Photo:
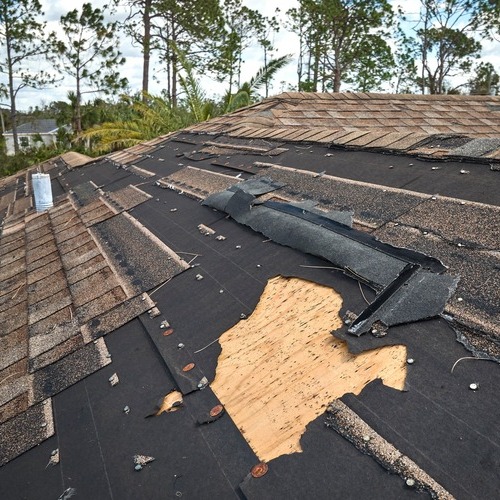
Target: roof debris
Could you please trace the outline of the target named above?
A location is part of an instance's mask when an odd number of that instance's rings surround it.
[[[215,234],[215,230],[214,230],[207,226],[203,224],[199,224],[198,227],[200,233],[206,236],[209,236]]]
[[[51,454],[49,461],[46,466],[46,468],[50,466],[54,466],[59,464],[60,461],[59,450],[60,449],[56,449],[52,451]]]
[[[138,471],[142,470],[143,467],[149,463],[150,463],[155,460],[155,458],[150,456],[142,455],[134,455],[133,459],[134,467],[135,470]]]
[[[110,384],[113,388],[115,386],[119,383],[119,379],[117,374],[116,373],[112,373],[114,374],[108,379]]]

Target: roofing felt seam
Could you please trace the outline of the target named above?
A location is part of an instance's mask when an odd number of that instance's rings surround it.
[[[361,452],[370,455],[388,471],[399,475],[408,485],[414,487],[418,491],[428,492],[432,497],[441,500],[453,500],[453,496],[423,470],[412,460],[403,454],[395,447],[387,441],[356,414],[341,400],[337,399],[330,404],[327,410],[326,426],[333,429],[356,446]]]

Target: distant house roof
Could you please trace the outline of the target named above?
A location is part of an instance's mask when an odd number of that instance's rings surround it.
[[[18,134],[46,134],[57,131],[59,127],[55,119],[39,119],[35,120],[32,120],[26,123],[19,125],[17,129]],[[12,130],[5,131],[5,135],[12,134]]]
[[[283,94],[223,117],[93,160],[77,154],[64,155],[0,181],[0,483],[6,485],[1,498],[421,498],[422,490],[432,498],[494,498],[498,492],[498,386],[500,385],[500,133],[496,112],[500,98],[393,96],[371,94]],[[44,213],[34,213],[31,174],[38,170],[50,174],[55,206]],[[470,124],[470,133],[406,128],[419,127],[438,109],[451,120],[487,124],[482,132]],[[419,126],[388,115],[419,105]],[[371,107],[374,131],[360,109]],[[455,118],[445,110],[455,105]]]

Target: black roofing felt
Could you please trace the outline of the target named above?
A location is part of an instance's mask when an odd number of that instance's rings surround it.
[[[72,188],[89,180],[111,192],[135,183],[154,197],[132,209],[131,215],[193,266],[151,293],[162,315],[151,320],[147,314],[108,334],[106,340],[112,363],[53,397],[55,436],[0,468],[1,498],[58,498],[67,488],[76,488],[76,498],[251,498],[423,498],[399,476],[387,473],[372,457],[363,454],[325,424],[326,414],[310,423],[300,441],[304,451],[270,460],[268,474],[258,479],[249,476],[249,470],[259,461],[227,414],[208,424],[207,413],[218,400],[209,387],[197,391],[200,376],[212,382],[221,350],[217,338],[254,309],[269,278],[279,275],[296,276],[332,287],[342,295],[343,309],[360,313],[366,306],[375,296],[372,290],[331,267],[331,262],[280,245],[195,200],[155,185],[156,178],[145,180],[107,161],[65,173],[62,184]],[[394,391],[374,381],[359,396],[347,395],[342,399],[364,420],[458,498],[494,498],[499,488],[500,437],[496,420],[500,369],[491,361],[463,360],[450,372],[456,360],[471,354],[455,340],[455,333],[442,318],[394,327],[383,340],[368,334],[355,339],[344,326],[334,334],[353,339],[352,351],[404,342],[414,363],[407,366],[406,392]],[[406,183],[414,166],[395,176],[399,166],[386,170],[374,169],[370,159],[383,164],[387,156],[331,151],[344,166],[333,171],[336,176],[355,157],[364,159],[357,172],[351,165],[350,175],[367,180],[378,177],[380,183]],[[178,411],[147,419],[159,399],[175,387],[184,389],[184,406]],[[154,172],[159,179],[179,169],[175,148],[193,145],[171,142],[169,162],[147,158],[137,164]],[[472,180],[471,196],[487,202],[500,196],[487,182]],[[431,176],[444,180],[443,171],[430,171],[431,162],[424,164],[429,176],[417,173],[428,192],[433,194]],[[313,148],[314,169],[324,170],[333,157],[325,157],[326,148]],[[152,455],[156,460],[139,471],[134,471],[134,454]],[[223,241],[201,234],[197,225],[205,224],[227,238]],[[465,192],[471,175],[457,175],[456,193]],[[182,367],[189,360],[197,366],[182,386]],[[46,467],[53,449],[60,449],[60,465]],[[235,176],[236,172],[201,161],[196,164]],[[167,320],[174,332],[166,337],[160,323]],[[112,388],[107,380],[116,371],[121,382]],[[140,260],[126,258],[135,265],[133,271],[142,275]],[[478,392],[468,388],[472,382],[480,384]],[[439,258],[429,247],[423,253]],[[51,394],[43,379],[40,386]],[[306,167],[302,158],[293,160]],[[159,282],[151,279],[145,287]],[[272,161],[284,161],[281,155]],[[291,155],[284,164],[290,166]]]
[[[38,457],[38,467],[33,468],[36,454],[25,454],[0,470],[0,476],[9,472],[14,478],[6,498],[18,498],[19,492],[45,492],[48,498],[58,495],[73,486],[82,497],[105,498],[169,497],[179,491],[185,496],[200,498],[233,498],[239,481],[243,480],[256,459],[239,434],[232,432],[228,415],[210,424],[196,427],[210,388],[187,396],[183,410],[151,419],[144,419],[160,396],[174,387],[174,382],[167,374],[139,322],[135,321],[108,336],[107,342],[113,361],[111,365],[54,398],[58,445],[45,446],[46,454]],[[407,384],[411,392],[400,393],[373,383],[357,399],[346,401],[386,438],[400,447],[454,494],[459,496],[485,498],[493,492],[498,438],[486,429],[495,424],[494,394],[489,394],[498,382],[498,370],[492,373],[488,362],[463,362],[452,375],[450,369],[455,360],[467,354],[444,322],[439,320],[391,330],[401,332],[415,363],[410,367]],[[161,202],[150,201],[134,210],[141,222],[151,221],[151,229],[175,250],[201,255],[193,262],[201,265],[176,277],[174,286],[163,286],[153,296],[174,330],[173,336],[163,337],[161,328],[157,328],[158,338],[185,343],[192,353],[207,345],[238,320],[240,312],[251,312],[269,276],[292,273],[311,278],[321,276],[342,293],[345,302],[356,308],[364,303],[356,283],[338,272],[299,267],[303,265],[321,265],[320,260],[263,240],[261,236],[184,197],[151,187],[150,192],[156,191]],[[343,438],[324,426],[325,417],[317,417],[302,437],[303,453],[278,458],[270,463],[270,473],[259,479],[249,478],[241,488],[248,498],[337,498],[402,498],[416,495],[399,477],[385,473],[372,458],[361,454]],[[212,380],[220,348],[217,343],[192,356],[203,373]],[[152,455],[157,459],[138,473],[133,470],[132,456],[135,452]],[[473,494],[460,477],[461,469],[452,470],[458,460],[463,462],[468,474],[478,475]],[[223,242],[202,235],[195,227],[203,222],[227,237]],[[404,418],[389,414],[379,423],[381,405],[388,397],[393,411],[406,411]],[[51,450],[58,446],[61,454],[61,465],[44,469]],[[21,472],[27,461],[32,466],[31,483],[26,484]],[[63,481],[44,481],[45,476],[52,477],[57,467],[61,468]],[[120,383],[112,389],[107,380],[114,371],[120,376]],[[467,388],[471,381],[479,382],[481,390],[476,393]],[[435,442],[443,443],[443,454],[435,455]],[[480,406],[481,428],[475,423]],[[132,409],[128,415],[122,412],[126,404]],[[194,278],[198,272],[205,276],[200,282]],[[444,451],[453,445],[454,457]],[[407,443],[417,443],[417,449],[408,448]],[[367,399],[367,413],[360,406]],[[208,399],[206,409],[213,403]]]

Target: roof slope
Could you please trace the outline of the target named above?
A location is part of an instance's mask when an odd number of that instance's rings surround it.
[[[17,132],[20,134],[45,134],[49,133],[54,132],[59,128],[55,119],[36,119],[20,125],[17,128]],[[12,130],[9,130],[4,133],[7,134],[12,134]]]
[[[75,493],[86,498],[163,498],[170,495],[198,498],[407,498],[425,493],[434,498],[492,498],[497,494],[500,439],[497,422],[500,348],[500,196],[494,158],[443,155],[408,157],[416,149],[371,149],[369,144],[343,149],[335,141],[281,139],[282,130],[319,132],[304,116],[302,125],[249,126],[246,118],[272,103],[269,113],[291,105],[320,109],[324,102],[379,101],[379,113],[393,107],[389,96],[285,94],[225,117],[93,161],[68,155],[42,166],[51,177],[56,206],[42,214],[34,214],[29,172],[5,178],[0,186],[0,207],[2,211],[0,315],[4,328],[0,350],[0,481],[7,486],[3,498],[54,498]],[[423,100],[431,113],[432,98],[393,96],[395,103]],[[494,141],[499,137],[479,133],[474,140]],[[332,123],[319,134],[337,133]]]
[[[266,99],[259,103],[231,114],[191,127],[191,131],[207,133],[224,133],[233,137],[261,138],[294,142],[313,142],[357,149],[388,150],[435,158],[480,158],[484,161],[500,160],[500,96],[420,95],[406,95],[359,93],[323,93],[290,92]]]

